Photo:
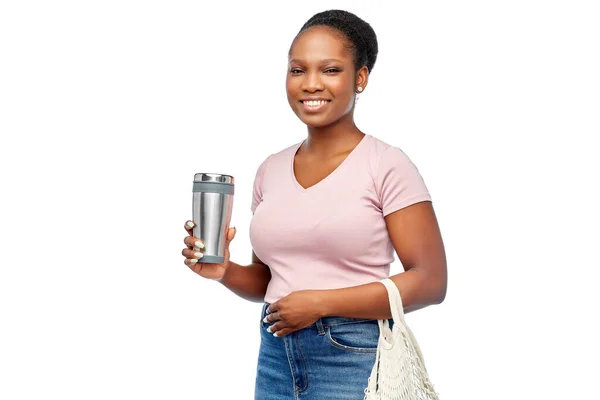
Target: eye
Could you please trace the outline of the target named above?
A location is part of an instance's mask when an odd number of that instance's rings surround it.
[[[302,72],[303,71],[297,68],[292,68],[290,71],[290,72],[292,75],[297,74]]]
[[[325,73],[335,73],[340,72],[340,70],[336,68],[331,68],[326,70],[325,69]]]

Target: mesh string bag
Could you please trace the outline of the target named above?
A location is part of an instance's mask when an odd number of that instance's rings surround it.
[[[387,319],[379,321],[380,334],[375,363],[368,381],[368,386],[364,391],[365,395],[364,400],[440,400],[430,380],[424,364],[422,353],[412,332],[405,322],[402,302],[398,288],[391,279],[387,278],[380,281],[387,289],[394,324],[391,330]]]

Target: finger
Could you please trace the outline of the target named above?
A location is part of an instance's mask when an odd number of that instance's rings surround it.
[[[228,250],[230,242],[232,241],[236,234],[237,230],[235,227],[228,229],[226,240],[226,246],[225,246]]]
[[[193,221],[189,220],[184,224],[185,231],[186,230],[190,236],[193,236],[193,228],[195,227],[195,223]]]
[[[274,333],[279,331],[285,328],[286,326],[286,324],[284,322],[280,321],[269,326],[266,330],[270,333]]]
[[[187,259],[187,257],[184,261],[185,265],[186,265],[195,272],[200,274],[200,270],[202,269],[203,264],[193,260],[195,259]]]
[[[282,337],[286,336],[295,331],[294,329],[288,328],[284,328],[284,329],[276,331],[274,331],[273,336],[278,337]]]
[[[276,311],[279,311],[277,302],[270,304],[267,308],[266,313],[268,314],[272,313]]]
[[[202,247],[195,244],[194,243],[199,240],[193,237],[193,229],[196,225],[193,221],[189,220],[184,224],[184,227],[189,236],[190,236],[194,239],[190,239],[190,240],[192,244],[191,245],[187,243],[185,244],[187,245],[189,249],[191,249],[196,246],[196,249],[204,247],[202,242],[200,240],[200,243],[202,243]]]
[[[279,312],[276,312],[269,314],[264,318],[263,322],[268,323],[274,323],[278,321],[281,321],[281,318]]]
[[[193,261],[188,259],[188,265],[193,272],[199,275],[201,275],[201,272],[205,264],[199,261],[194,263]]]
[[[192,236],[186,236],[184,239],[184,243],[189,247],[187,248],[191,249],[194,247],[198,249],[202,249],[205,247],[203,242],[199,239]]]
[[[203,253],[202,251],[193,250],[188,248],[189,249],[183,249],[182,251],[182,255],[188,259],[194,259],[198,260],[202,258],[204,254]]]

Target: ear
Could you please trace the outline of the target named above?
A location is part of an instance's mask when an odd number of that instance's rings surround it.
[[[364,92],[368,83],[368,79],[369,75],[368,69],[366,66],[363,66],[357,71],[356,78],[355,92],[359,86],[363,88],[362,92]]]

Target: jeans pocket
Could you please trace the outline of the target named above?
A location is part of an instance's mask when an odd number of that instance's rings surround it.
[[[266,325],[263,320],[265,316],[267,307],[268,307],[269,303],[263,303],[261,311],[260,321],[260,325],[261,329],[267,328],[266,327]]]
[[[371,321],[365,321],[354,323],[347,323],[329,326],[326,331],[326,337],[331,345],[339,349],[350,352],[367,353],[376,353],[380,334],[379,327],[376,319]]]

